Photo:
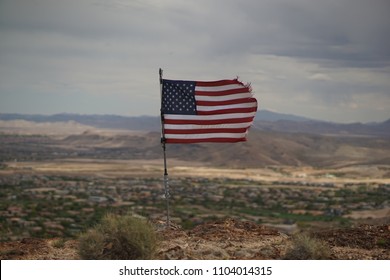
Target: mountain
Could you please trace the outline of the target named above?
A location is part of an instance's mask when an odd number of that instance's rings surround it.
[[[137,116],[137,117],[113,115],[94,115],[72,114],[64,113],[51,115],[29,114],[4,114],[0,113],[0,120],[22,120],[38,122],[61,122],[74,121],[82,124],[95,126],[120,128],[133,127],[141,129],[145,127],[154,127],[157,123],[160,127],[160,118],[156,116]],[[302,122],[303,121],[313,121],[311,119],[304,117],[288,114],[279,113],[266,110],[261,110],[256,113],[255,121],[277,121],[282,120]]]
[[[288,120],[266,121],[255,121],[254,126],[257,129],[263,131],[272,131],[294,133],[303,133],[312,134],[329,135],[352,136],[371,136],[390,137],[390,119],[381,123],[368,123],[370,124],[356,123],[345,124],[317,121],[294,121]]]
[[[190,158],[195,161],[203,162],[218,166],[243,167],[252,167],[277,165],[300,166],[327,167],[335,167],[361,164],[365,165],[376,164],[390,164],[390,159],[389,155],[390,147],[390,143],[387,138],[377,137],[330,136],[299,133],[274,132],[266,131],[252,130],[249,134],[248,141],[234,144],[234,148],[230,145],[201,144],[185,145],[169,145],[168,150],[171,157],[183,160]]]
[[[344,166],[365,165],[390,165],[390,142],[388,138],[377,137],[332,136],[298,133],[293,133],[252,130],[249,134],[248,141],[233,144],[218,144],[212,143],[167,145],[166,150],[169,159],[201,163],[206,166],[237,168],[251,168],[271,166],[310,166],[318,168],[339,168]],[[117,134],[115,131],[109,134],[98,131],[85,131],[87,132],[61,137],[49,137],[35,134],[18,137],[8,134],[0,135],[0,160],[5,161],[30,161],[53,160],[76,157],[80,159],[150,160],[161,159],[162,155],[160,140],[160,132]],[[381,172],[388,172],[385,168]]]
[[[97,128],[118,129],[142,131],[161,131],[160,119],[159,117],[149,116],[138,116],[134,117],[114,115],[93,115],[71,114],[64,113],[52,115],[41,115],[37,114],[32,115],[24,114],[0,114],[0,120],[6,121],[13,120],[22,120],[40,123],[65,122],[76,122],[85,125],[92,126]]]
[[[287,114],[279,113],[267,110],[261,110],[256,113],[255,121],[271,121],[271,122],[283,120],[298,122],[315,121],[312,119],[300,116],[289,114]]]
[[[257,112],[253,128],[262,131],[315,134],[361,136],[381,136],[390,137],[390,119],[381,123],[371,123],[365,124],[361,123],[341,124],[310,119],[300,116],[278,113],[265,110],[261,110]],[[116,129],[140,131],[151,131],[158,132],[162,129],[159,116],[136,116],[102,115],[91,115],[69,114],[64,114],[46,115],[5,114],[0,114],[0,120],[6,121],[13,120],[22,120],[40,123],[67,122],[75,122],[80,124],[98,128],[111,129]]]

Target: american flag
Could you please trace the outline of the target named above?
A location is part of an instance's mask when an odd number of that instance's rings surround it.
[[[236,79],[229,80],[209,81],[192,81],[172,80],[162,79],[162,96],[161,111],[163,123],[163,138],[166,143],[188,143],[211,142],[235,142],[246,141],[246,136],[255,116],[257,109],[257,100],[252,96],[250,85],[245,85]]]

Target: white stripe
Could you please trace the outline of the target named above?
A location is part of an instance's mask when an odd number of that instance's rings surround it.
[[[227,84],[229,85],[217,86],[209,86],[211,87],[203,86],[197,86],[195,87],[195,91],[210,91],[214,92],[219,91],[230,90],[235,89],[244,88],[246,87],[240,84]]]
[[[204,134],[165,134],[165,138],[170,139],[196,139],[215,138],[245,138],[247,134],[248,133],[206,133]]]
[[[230,119],[243,118],[254,117],[256,113],[257,112],[251,112],[247,113],[238,113],[226,114],[206,115],[184,115],[168,114],[164,114],[164,118],[166,119],[179,120],[215,120]]]
[[[247,93],[232,94],[220,96],[208,96],[196,95],[195,93],[195,99],[198,101],[222,101],[239,99],[244,98],[251,98],[253,97],[252,93],[249,92]]]
[[[244,108],[248,108],[257,107],[257,103],[255,102],[251,102],[253,103],[245,103],[235,104],[216,106],[197,106],[197,110],[200,111],[207,111],[222,110],[227,109]]]
[[[252,123],[253,122],[247,122],[243,123],[224,124],[208,125],[203,125],[189,124],[183,125],[185,124],[164,124],[164,129],[179,129],[183,130],[198,129],[208,129],[227,128],[245,128],[249,127]]]

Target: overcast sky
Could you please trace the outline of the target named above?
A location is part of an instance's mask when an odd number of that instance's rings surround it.
[[[390,118],[390,1],[386,0],[205,0],[186,1],[179,0],[0,0],[0,113],[30,113],[53,114],[62,112],[88,114],[159,115],[160,98],[158,74],[159,67],[164,69],[164,78],[186,80],[212,80],[238,77],[244,82],[251,82],[254,94],[259,102],[259,108],[337,122],[361,122],[382,121]]]

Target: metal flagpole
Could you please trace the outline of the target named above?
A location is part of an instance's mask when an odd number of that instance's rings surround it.
[[[168,174],[167,170],[166,151],[165,135],[164,130],[164,118],[162,110],[163,101],[162,103],[163,97],[162,99],[163,81],[162,77],[163,73],[163,71],[160,67],[159,72],[160,82],[160,86],[161,106],[160,109],[162,130],[161,137],[161,144],[163,149],[164,165],[164,175],[163,179],[164,183],[164,187],[166,203],[166,210],[167,214],[166,227],[169,228],[170,226],[170,217],[169,200],[170,196],[169,189]]]

